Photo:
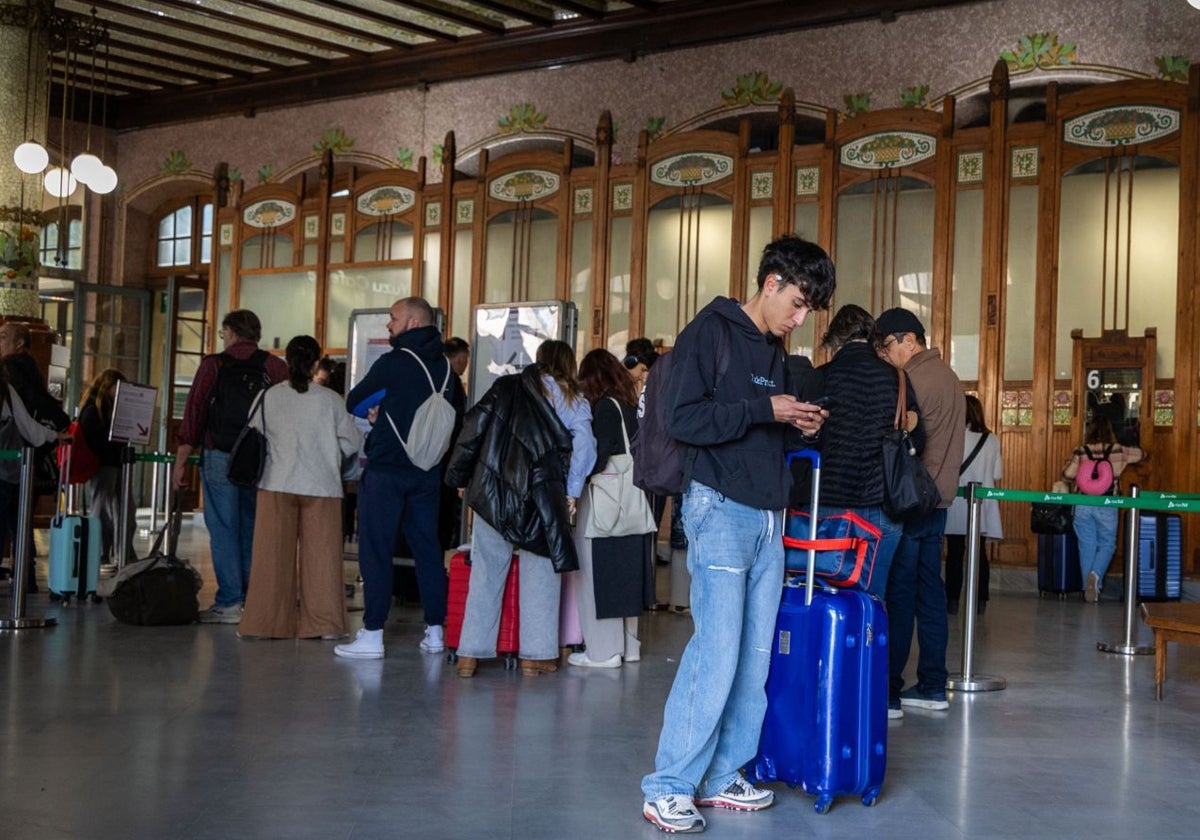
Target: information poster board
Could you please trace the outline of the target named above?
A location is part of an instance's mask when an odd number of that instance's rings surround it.
[[[473,322],[470,398],[474,402],[484,395],[495,380],[501,376],[519,372],[534,362],[538,347],[546,340],[563,340],[575,348],[577,315],[574,303],[569,301],[543,301],[539,302],[486,304],[475,307]]]
[[[109,441],[139,445],[149,445],[153,423],[157,392],[157,388],[125,381],[117,382]]]

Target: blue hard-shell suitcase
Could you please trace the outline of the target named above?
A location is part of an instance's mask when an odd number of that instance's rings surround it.
[[[809,568],[803,575],[792,570],[787,574],[772,649],[770,670],[766,686],[767,706],[758,754],[745,770],[752,781],[783,781],[816,796],[815,812],[826,813],[837,795],[859,795],[864,805],[873,806],[880,792],[886,767],[888,680],[888,625],[883,603],[864,591],[801,582],[814,579]],[[813,462],[814,510],[819,492],[819,455],[805,453]],[[810,589],[811,603],[805,603]]]
[[[1037,534],[1038,550],[1037,559],[1039,595],[1049,592],[1057,594],[1060,600],[1064,600],[1068,593],[1082,593],[1083,589],[1078,544],[1074,532],[1062,534]]]
[[[52,519],[49,534],[48,587],[52,595],[66,599],[76,596],[81,600],[88,595],[94,595],[97,589],[100,563],[101,537],[100,524],[98,518],[76,515],[58,514]]]
[[[1140,600],[1157,601],[1180,600],[1182,592],[1182,557],[1181,520],[1179,515],[1162,513],[1144,513],[1139,516],[1138,563],[1138,596]]]

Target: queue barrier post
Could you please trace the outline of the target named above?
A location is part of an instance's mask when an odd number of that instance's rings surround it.
[[[161,465],[154,462],[151,466],[151,488],[150,511],[150,521],[148,533],[153,533],[157,531],[158,523],[158,509],[160,493],[160,487]]]
[[[133,515],[131,508],[131,501],[133,477],[133,470],[136,453],[132,446],[127,444],[122,450],[120,486],[119,520],[116,524],[116,537],[117,541],[116,556],[117,560],[116,565],[119,572],[129,562],[128,551],[132,539],[131,528],[131,522]]]
[[[961,673],[949,675],[946,688],[957,691],[974,692],[1004,690],[1007,684],[1004,677],[974,674],[974,641],[976,617],[975,606],[978,594],[980,554],[979,549],[981,526],[982,499],[976,498],[975,490],[983,485],[977,482],[972,482],[967,485],[966,496],[968,502],[966,591],[963,595],[963,632]]]
[[[1140,646],[1136,644],[1136,616],[1138,585],[1138,558],[1140,522],[1139,510],[1132,506],[1128,512],[1125,532],[1124,615],[1124,640],[1120,643],[1097,642],[1097,649],[1103,652],[1130,656],[1135,655],[1147,655],[1155,653],[1154,646]],[[1139,486],[1132,485],[1129,494],[1136,502],[1140,494]]]
[[[24,615],[26,586],[30,570],[29,541],[23,535],[28,534],[32,524],[33,505],[34,449],[25,445],[19,452],[11,450],[0,451],[0,460],[20,460],[19,502],[18,509],[18,535],[14,535],[14,562],[10,618],[0,620],[0,630],[14,630],[51,627],[58,623],[54,617],[29,618]]]

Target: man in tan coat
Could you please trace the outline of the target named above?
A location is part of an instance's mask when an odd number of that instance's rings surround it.
[[[946,654],[948,631],[945,590],[941,575],[941,563],[946,514],[956,494],[964,444],[965,402],[961,382],[936,349],[927,348],[924,325],[914,314],[900,307],[884,311],[875,321],[880,354],[897,369],[905,370],[916,396],[925,439],[921,460],[939,488],[942,503],[931,515],[907,521],[889,573],[886,598],[891,640],[889,647],[890,671],[889,718],[903,717],[903,705],[940,711],[948,708]],[[910,653],[914,620],[917,629],[919,653],[916,684],[905,690],[903,673]]]

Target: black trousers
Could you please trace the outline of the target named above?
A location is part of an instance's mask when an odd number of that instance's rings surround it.
[[[966,551],[966,535],[946,535],[945,576],[946,597],[948,601],[959,601],[964,581],[964,567]],[[979,540],[979,563],[978,602],[986,602],[989,598],[990,567],[985,549],[985,539],[981,536]]]

